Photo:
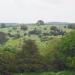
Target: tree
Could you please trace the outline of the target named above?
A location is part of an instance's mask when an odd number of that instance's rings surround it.
[[[51,26],[50,29],[51,30],[57,31],[59,29],[55,26]]]
[[[29,31],[29,34],[33,34],[37,35],[41,34],[41,30],[37,29],[33,29],[35,30]]]
[[[17,27],[15,26],[11,28],[14,30],[17,30]]]
[[[21,29],[23,30],[27,30],[29,28],[25,25],[21,25]]]
[[[68,34],[67,34],[63,37],[61,42],[59,46],[59,54],[58,54],[62,61],[65,62],[65,63],[67,67],[67,68],[74,69],[75,69],[75,30],[73,31]]]
[[[38,54],[38,50],[37,46],[34,41],[35,40],[26,40],[24,45],[22,47],[23,50],[26,51],[27,54],[34,55]]]
[[[73,29],[75,29],[75,23],[72,23],[68,25],[68,28]]]
[[[2,52],[0,49],[0,74],[3,75],[11,75],[10,71],[11,72],[13,72],[15,68],[15,54],[11,53],[12,52],[2,50]]]
[[[32,72],[36,71],[34,72],[38,71],[36,72],[41,71],[45,70],[44,69],[45,63],[43,60],[41,55],[40,55],[36,44],[35,41],[31,40],[28,40],[24,41],[24,43],[22,47],[22,50],[21,51],[17,53],[16,57],[17,63],[17,68],[19,71],[20,72],[30,71]]]
[[[8,40],[7,37],[7,36],[4,32],[0,32],[0,44],[2,44]]]
[[[1,28],[5,28],[7,26],[3,23],[1,23]]]
[[[55,36],[62,35],[63,36],[65,32],[61,30],[57,30],[57,31],[52,30],[51,32],[50,30],[50,34]]]
[[[65,32],[59,29],[55,26],[51,26],[50,30],[51,28],[50,34],[55,36],[60,35],[62,35],[63,36]]]
[[[38,20],[37,23],[39,25],[44,25],[44,21],[42,20]]]
[[[48,50],[46,50],[46,59],[49,59],[47,60],[51,66],[50,67],[51,70],[56,71],[64,70],[64,66],[65,66],[63,62],[62,63],[62,59],[61,61],[58,55],[58,49],[60,42],[61,44],[61,39],[57,38],[52,38],[49,42],[48,40],[47,47]]]
[[[47,30],[46,26],[44,29],[45,30]]]

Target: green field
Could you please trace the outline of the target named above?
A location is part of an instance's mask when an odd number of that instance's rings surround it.
[[[52,43],[53,39],[52,41],[52,38],[56,39],[57,38],[61,38],[61,35],[55,36],[49,36],[51,35],[47,36],[44,36],[46,39],[47,37],[47,41],[43,41],[41,43],[41,40],[42,40],[43,36],[42,34],[44,33],[49,33],[50,31],[50,29],[52,25],[38,25],[40,26],[36,25],[27,25],[28,29],[26,30],[22,30],[20,25],[14,27],[10,26],[12,27],[0,28],[0,32],[3,32],[7,34],[10,33],[11,35],[15,35],[18,34],[22,37],[15,39],[13,37],[9,37],[8,35],[9,40],[3,45],[0,46],[3,47],[11,47],[13,50],[13,48],[17,48],[21,46],[20,45],[23,43],[23,39],[28,39],[35,40],[38,46],[39,50],[41,53],[41,54],[45,55],[45,54],[49,52],[47,51],[46,51],[48,44],[48,41],[50,41],[51,43],[49,43],[50,45]],[[41,39],[40,36],[39,38],[38,35],[30,35],[29,37],[28,32],[34,30],[36,28],[37,30],[41,30],[42,33],[41,32],[41,35],[42,37]],[[71,31],[71,29],[65,28],[64,29],[64,25],[55,25],[58,29],[62,30],[67,32],[67,33]],[[28,34],[24,36],[24,33]],[[14,28],[15,28],[15,29],[14,30]],[[46,29],[45,30],[45,28],[46,28]],[[55,41],[56,41],[56,40],[55,39]]]
[[[61,38],[61,35],[57,36],[52,36],[48,35],[50,36],[45,36],[43,37],[43,33],[49,33],[50,31],[50,29],[52,25],[39,25],[41,26],[35,25],[28,25],[27,27],[29,28],[26,30],[21,30],[21,27],[20,26],[16,26],[15,29],[13,29],[14,27],[0,28],[0,32],[3,32],[8,34],[9,33],[12,35],[20,34],[18,35],[22,36],[18,39],[14,39],[11,37],[9,37],[9,39],[6,44],[6,45],[10,45],[14,46],[12,45],[16,46],[17,45],[18,46],[23,40],[24,39],[30,39],[38,41],[36,42],[41,42],[41,40],[42,38],[47,38],[47,40],[52,38],[55,37],[53,38],[57,37],[55,38]],[[36,28],[37,30],[41,30],[42,33],[40,34],[42,37],[41,39],[38,35],[30,35],[29,37],[28,32],[34,30]],[[67,33],[71,31],[71,29],[65,28],[64,29],[64,25],[57,25],[56,27],[61,30],[67,32]],[[24,33],[28,34],[24,36]],[[46,27],[46,31],[45,29]]]

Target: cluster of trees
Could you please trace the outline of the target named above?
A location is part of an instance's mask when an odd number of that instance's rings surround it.
[[[39,25],[44,25],[45,24],[43,20],[38,20],[36,24]]]
[[[72,23],[68,25],[68,28],[71,29],[75,29],[75,23]]]
[[[6,33],[2,32],[0,32],[0,44],[3,44],[8,40],[7,35]]]
[[[15,39],[19,39],[21,37],[20,34],[16,33],[18,34],[14,34],[8,33],[8,35],[7,33],[8,37]]]
[[[35,28],[35,30],[34,28],[31,32],[30,30],[28,34],[31,35],[37,35],[41,34],[41,30]]]
[[[14,53],[10,52],[10,49],[8,48],[4,48],[0,49],[0,71],[1,75],[10,75],[10,73],[15,72],[36,72],[49,71],[53,71],[68,70],[74,70],[75,72],[75,31],[74,31],[70,32],[71,33],[65,35],[65,36],[58,40],[59,39],[54,40],[54,43],[52,40],[52,44],[47,44],[50,46],[52,45],[52,47],[50,47],[46,48],[49,50],[48,54],[44,56],[39,53],[39,49],[35,41],[33,40],[24,40],[23,44],[22,45],[20,50],[16,50],[16,52]]]
[[[21,29],[25,31],[26,30],[29,28],[25,25],[21,25]]]
[[[43,56],[41,56],[38,50],[38,48],[34,40],[28,40],[24,41],[24,45],[23,43],[21,50],[16,52],[17,53],[13,53],[9,51],[11,50],[4,50],[7,48],[5,48],[1,50],[0,51],[0,71],[1,75],[3,74],[4,75],[10,75],[10,73],[15,72],[39,72],[48,70],[48,65],[46,61],[45,61]]]
[[[24,24],[21,24],[20,27],[14,26],[12,26],[12,29],[9,29],[7,35],[8,37],[14,39],[18,39],[22,37],[28,35],[26,36],[37,35],[40,39],[42,41],[48,41],[50,35],[51,36],[54,35],[52,36],[64,35],[65,32],[59,29],[55,26],[51,26],[50,30],[48,31],[50,32],[43,32],[43,30],[35,28],[32,29],[34,30],[28,30],[28,26]],[[44,25],[45,24],[44,21],[40,20],[38,20],[36,25]],[[0,26],[2,27],[0,28],[4,28],[7,27],[6,24],[2,23]],[[47,28],[45,26],[44,31],[47,31]],[[15,34],[13,34],[13,29],[15,32]],[[24,34],[21,34],[21,30],[23,33]],[[19,31],[18,29],[19,27]]]
[[[6,25],[3,23],[1,23],[0,27],[2,28],[6,28]]]
[[[65,32],[59,29],[55,26],[52,26],[50,29],[52,30],[50,31],[51,35],[57,36],[58,35],[62,35],[63,36]]]
[[[75,30],[73,31],[68,34],[65,34],[67,35],[63,37],[61,41],[61,43],[59,47],[60,56],[59,56],[63,63],[64,61],[65,64],[67,69],[71,70],[75,70]]]
[[[48,32],[43,32],[42,30],[35,28],[32,30],[28,32],[29,37],[31,35],[37,35],[40,39],[42,41],[48,41],[49,37],[48,39],[48,36],[53,36],[51,35],[55,36],[62,35],[62,37],[65,33],[65,32],[59,29],[55,26],[51,26],[50,29],[50,31]],[[47,30],[47,28],[44,28],[44,30]]]

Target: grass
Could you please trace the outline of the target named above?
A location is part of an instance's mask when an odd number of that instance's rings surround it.
[[[56,72],[58,73],[52,72],[47,72],[35,73],[30,72],[28,73],[16,73],[12,75],[75,75],[75,73],[73,72],[65,71],[61,71],[63,72]]]

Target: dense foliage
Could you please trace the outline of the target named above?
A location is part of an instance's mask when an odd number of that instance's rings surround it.
[[[59,53],[60,57],[66,65],[67,68],[70,69],[75,70],[75,30],[71,32],[70,33],[65,35],[62,39],[59,49]]]
[[[10,75],[11,73],[15,73],[15,72],[19,73],[20,71],[20,73],[25,72],[37,72],[52,71],[56,72],[59,71],[70,70],[75,71],[75,31],[70,31],[72,32],[66,33],[64,36],[64,31],[60,30],[56,27],[51,27],[51,30],[50,29],[49,27],[50,32],[49,30],[48,32],[48,28],[46,28],[45,26],[44,31],[40,29],[37,28],[37,27],[31,30],[27,31],[27,29],[30,29],[26,26],[22,26],[19,28],[23,31],[19,31],[19,29],[17,29],[17,27],[9,28],[11,29],[7,31],[10,33],[0,32],[0,71],[1,75]],[[37,35],[40,39],[39,41],[33,40],[32,39],[35,39],[35,35],[36,37]],[[34,38],[33,37],[29,39],[28,39],[27,35],[28,37],[29,35],[34,36]],[[58,37],[57,35],[63,35],[62,37]],[[14,28],[14,31],[12,35],[12,29]],[[50,31],[54,32],[53,34],[52,32],[52,36]],[[26,36],[27,38],[25,38]]]

